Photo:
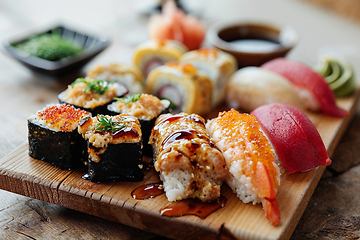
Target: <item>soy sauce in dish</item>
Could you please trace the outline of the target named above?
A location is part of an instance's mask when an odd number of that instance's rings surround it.
[[[269,52],[275,51],[276,49],[280,47],[280,44],[272,41],[261,39],[238,39],[240,40],[235,40],[230,42],[232,48],[237,51],[248,52],[256,53]]]

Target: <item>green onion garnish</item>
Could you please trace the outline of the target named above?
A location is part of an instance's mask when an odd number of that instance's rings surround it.
[[[178,106],[177,105],[173,103],[170,99],[161,97],[157,97],[161,100],[168,100],[170,103],[169,107],[173,109],[174,109]]]
[[[122,120],[121,122],[112,120],[111,117],[107,118],[106,116],[100,114],[96,116],[99,122],[96,126],[95,131],[100,132],[111,131],[109,132],[121,130],[123,128],[127,126],[125,124]]]
[[[141,93],[139,94],[134,94],[130,96],[122,98],[114,98],[114,100],[117,100],[122,101],[126,104],[131,103],[129,102],[134,102],[140,99],[141,95]]]
[[[89,89],[90,91],[95,92],[101,95],[105,93],[108,89],[109,86],[115,82],[109,82],[104,80],[100,80],[86,81],[85,78],[77,78],[71,85],[73,88],[74,86],[74,85],[80,82],[82,82],[86,84],[86,88],[85,86],[84,91],[85,92]]]

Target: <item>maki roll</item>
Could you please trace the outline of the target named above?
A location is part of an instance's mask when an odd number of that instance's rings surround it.
[[[177,61],[184,53],[188,51],[184,45],[179,42],[172,40],[151,40],[138,46],[135,50],[133,57],[133,64],[137,66],[146,78],[150,72],[155,68],[163,65],[168,62],[173,61]]]
[[[123,64],[112,64],[105,66],[97,66],[89,71],[87,74],[88,77],[92,79],[100,79],[117,82],[124,85],[129,91],[129,94],[133,94],[140,93],[144,92],[144,78],[140,70],[136,67]]]
[[[217,105],[221,104],[224,100],[225,94],[225,86],[229,79],[232,75],[238,68],[236,60],[233,56],[220,50],[213,48],[204,48],[188,52],[181,56],[179,62],[185,62],[190,63],[194,66],[200,71],[202,71],[208,75],[210,79],[214,82],[215,87],[213,89],[213,105]]]
[[[143,153],[147,155],[152,155],[152,147],[148,143],[152,128],[154,127],[155,121],[159,115],[164,113],[168,113],[170,109],[170,102],[167,100],[161,100],[153,95],[145,94],[135,94],[125,98],[117,98],[117,101],[113,102],[112,104],[108,105],[109,115],[117,115],[122,113],[131,115],[136,117],[140,122],[144,147]]]
[[[33,158],[44,161],[65,169],[71,169],[83,165],[82,162],[87,161],[87,147],[86,142],[77,131],[79,123],[83,117],[90,117],[89,113],[83,110],[78,109],[66,104],[53,104],[47,106],[28,118],[28,131],[29,151],[29,155]]]
[[[181,113],[176,115],[168,114],[163,114],[157,119],[149,141],[153,145],[154,151],[154,166],[156,171],[160,173],[160,178],[163,182],[168,201],[176,201],[188,198],[197,198],[203,201],[207,201],[216,199],[220,197],[220,187],[228,172],[225,160],[221,152],[215,145],[211,139],[205,127],[205,121],[200,115]]]
[[[95,117],[84,117],[78,127],[78,131],[87,142],[88,146],[88,173],[83,177],[93,182],[116,181],[141,181],[144,176],[142,169],[142,136],[139,122],[136,117],[124,114],[114,116],[98,115]]]
[[[121,84],[113,82],[109,82],[104,80],[95,80],[88,78],[78,78],[64,91],[58,95],[59,103],[65,103],[89,112],[94,116],[98,114],[102,114],[106,113],[107,109],[107,104],[111,103],[115,97],[121,97],[127,94],[128,90]]]
[[[188,63],[171,62],[163,66],[154,69],[150,74],[147,81],[146,92],[162,98],[168,99],[177,106],[173,109],[174,113],[183,112],[190,113],[188,114],[194,113],[202,115],[208,113],[211,109],[212,105],[211,100],[212,97],[213,83],[208,76],[200,72],[192,65]]]

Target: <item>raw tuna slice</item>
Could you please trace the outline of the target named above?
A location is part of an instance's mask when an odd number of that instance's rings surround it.
[[[326,82],[324,78],[314,71],[309,67],[301,63],[293,61],[283,58],[277,58],[266,63],[261,66],[263,68],[274,72],[279,74],[283,76],[291,82],[299,91],[300,95],[303,99],[303,101],[308,109],[313,110],[320,110],[326,115],[337,117],[343,117],[349,114],[347,111],[340,108],[336,105],[334,94]]]
[[[326,151],[324,144],[317,130],[310,120],[306,116],[305,114],[295,107],[289,105],[277,103],[264,105],[256,109],[251,113],[257,118],[263,131],[268,137],[274,148],[280,162],[289,174],[296,172],[306,171],[321,165],[329,165],[331,162]]]

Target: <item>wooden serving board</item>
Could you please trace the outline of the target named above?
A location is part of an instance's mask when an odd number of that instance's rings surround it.
[[[287,174],[282,168],[281,182],[277,196],[281,214],[281,223],[275,227],[268,221],[260,204],[255,205],[242,203],[225,183],[222,188],[222,195],[227,198],[226,206],[216,211],[203,220],[195,216],[169,217],[161,216],[158,211],[169,204],[164,194],[152,199],[144,200],[136,200],[131,197],[131,193],[136,187],[149,183],[160,182],[158,175],[152,168],[145,171],[145,179],[141,182],[121,182],[95,183],[82,179],[83,172],[76,170],[62,170],[44,162],[28,157],[28,144],[24,143],[6,157],[0,160],[0,188],[9,191],[33,198],[52,203],[148,231],[164,236],[177,239],[289,239],[306,207],[308,202],[326,167],[320,167],[304,173]],[[350,111],[350,115],[345,118],[334,118],[319,114],[306,113],[317,128],[331,156],[354,114],[359,96],[359,88],[353,96],[338,100],[338,105]],[[226,106],[212,112],[207,118],[215,117],[220,110],[226,110]]]

